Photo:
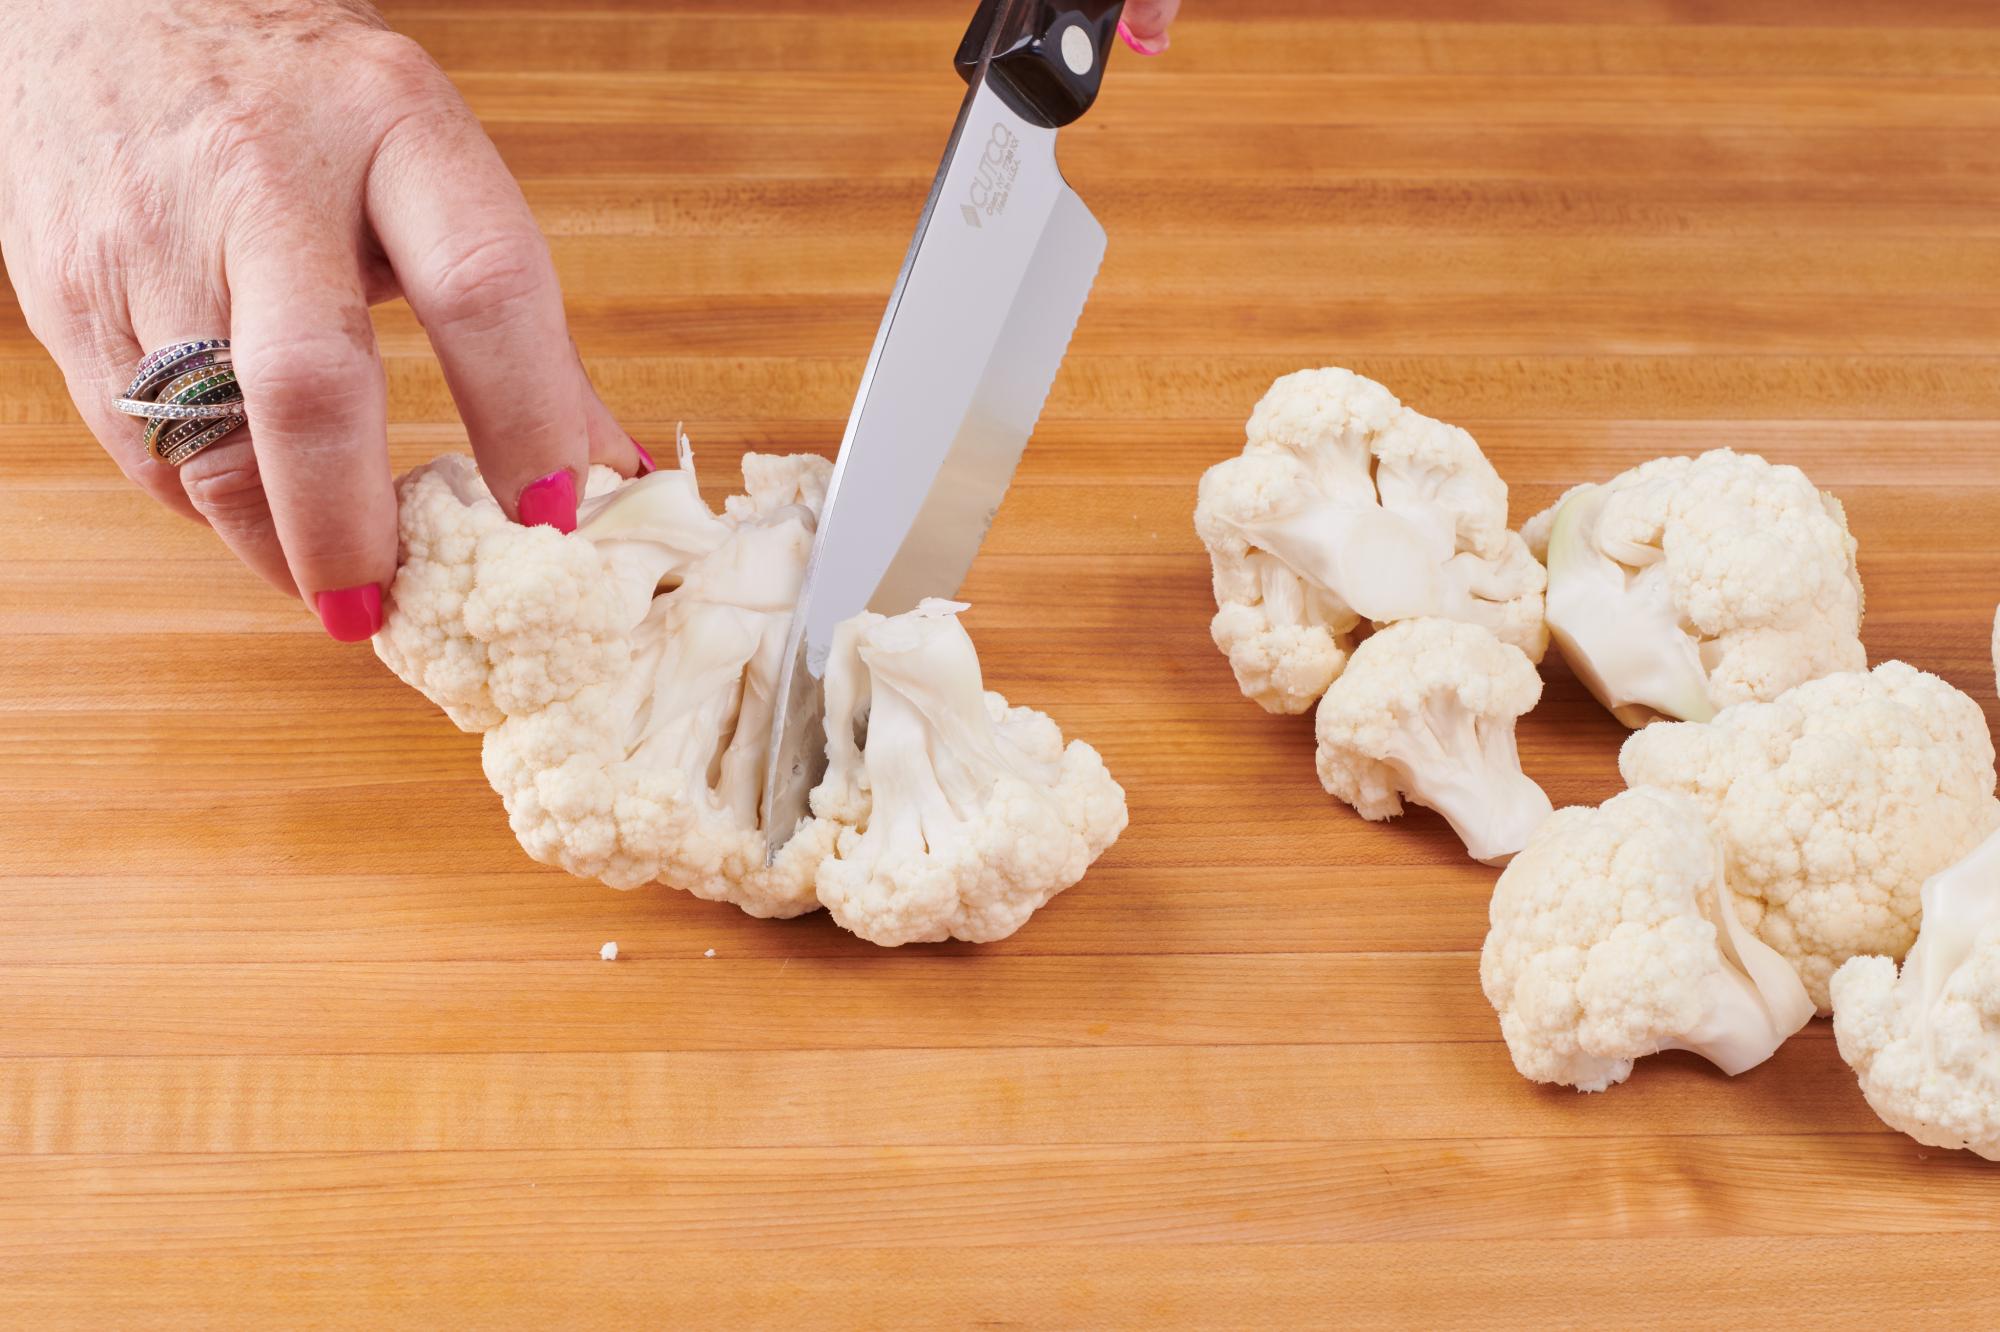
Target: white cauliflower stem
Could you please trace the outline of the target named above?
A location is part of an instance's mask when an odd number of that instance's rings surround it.
[[[1990,1160],[2000,1160],[2000,833],[1922,885],[1922,928],[1899,973],[1888,957],[1857,957],[1844,964],[1831,979],[1835,1034],[1841,1056],[1855,1070],[1868,1103],[1887,1124],[1930,1146],[1969,1149]]]
[[[824,822],[842,825],[835,855],[819,869],[818,896],[840,925],[880,945],[960,938],[981,943],[1010,935],[1038,908],[1077,880],[1125,827],[1124,794],[1090,745],[1064,741],[1051,719],[984,690],[976,653],[957,617],[957,603],[927,601],[915,612],[891,618],[865,614],[841,626],[827,670],[828,774],[811,799],[813,811]],[[865,742],[854,739],[865,709]]]
[[[1475,860],[1500,864],[1520,849],[1551,808],[1547,795],[1521,771],[1515,740],[1515,721],[1540,699],[1542,682],[1524,653],[1476,625],[1422,618],[1390,625],[1363,642],[1320,702],[1316,721],[1318,770],[1325,788],[1371,820],[1400,815],[1404,796],[1443,814]]]
[[[1507,530],[1507,489],[1468,433],[1405,408],[1384,387],[1344,369],[1295,372],[1276,381],[1250,417],[1244,452],[1209,469],[1201,481],[1195,517],[1197,530],[1210,555],[1218,610],[1211,627],[1245,694],[1273,712],[1300,713],[1310,706],[1342,670],[1359,625],[1432,616],[1481,624],[1539,661],[1547,642],[1542,616],[1543,572],[1519,538]]]
[[[1843,961],[1863,953],[1901,959],[1917,934],[1920,886],[1927,877],[1965,854],[2000,823],[1992,744],[1980,706],[1945,682],[1900,662],[1886,662],[1870,672],[1835,674],[1798,686],[1768,703],[1743,703],[1721,711],[1711,723],[1657,724],[1631,735],[1621,750],[1620,769],[1628,783],[1682,790],[1701,806],[1726,847],[1730,882],[1745,923],[1797,968],[1817,1006],[1827,1008],[1829,977]]]
[[[1497,881],[1481,958],[1481,982],[1518,1071],[1529,1079],[1599,1092],[1628,1078],[1636,1059],[1667,1049],[1691,1050],[1732,1076],[1764,1061],[1813,1016],[1813,1002],[1787,962],[1744,930],[1731,906],[1722,849],[1695,804],[1670,792],[1641,788],[1618,795],[1600,807],[1561,809],[1543,823]]]
[[[1834,672],[1860,670],[1867,664],[1861,643],[1862,589],[1856,566],[1856,547],[1838,500],[1821,492],[1795,467],[1775,466],[1756,456],[1718,449],[1698,456],[1655,459],[1600,485],[1579,486],[1522,530],[1548,566],[1547,617],[1550,632],[1577,676],[1620,720],[1635,728],[1656,716],[1703,722],[1731,703],[1771,699],[1794,685]]]

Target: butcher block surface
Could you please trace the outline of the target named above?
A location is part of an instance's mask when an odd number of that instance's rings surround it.
[[[2000,9],[1981,0],[1191,0],[1167,59],[1115,54],[1099,108],[1061,138],[1064,169],[1111,234],[1110,254],[1036,438],[964,593],[990,684],[1098,746],[1130,794],[1131,829],[1090,875],[1004,943],[874,949],[818,918],[762,922],[661,887],[622,894],[528,862],[479,772],[478,741],[129,486],[94,446],[11,304],[0,324],[0,1316],[7,1326],[1524,1326],[1994,1326],[2000,1166],[1916,1145],[1872,1116],[1821,1021],[1739,1079],[1674,1053],[1598,1097],[1530,1085],[1514,1073],[1476,974],[1493,872],[1467,861],[1434,815],[1367,825],[1318,788],[1309,719],[1270,717],[1242,698],[1208,636],[1208,566],[1190,525],[1197,476],[1241,445],[1243,418],[1272,377],[1306,365],[1346,364],[1476,435],[1510,485],[1517,524],[1569,486],[1657,455],[1728,445],[1800,465],[1844,500],[1861,547],[1870,659],[1907,658],[1995,706],[1986,637],[2000,580]],[[433,0],[388,10],[452,72],[522,180],[562,270],[578,343],[607,401],[657,454],[685,421],[713,499],[746,449],[831,451],[960,93],[948,63],[969,5],[958,0]],[[1560,806],[1613,794],[1620,729],[1553,659],[1521,753]],[[399,467],[464,445],[443,381],[407,308],[378,311]]]

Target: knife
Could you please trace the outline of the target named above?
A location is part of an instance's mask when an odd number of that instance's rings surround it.
[[[772,858],[795,831],[825,768],[822,680],[835,626],[865,609],[891,615],[910,610],[924,597],[954,595],[972,563],[1042,409],[1105,252],[1106,233],[1064,179],[1056,162],[1057,131],[1079,119],[1095,101],[1124,0],[983,0],[953,61],[969,87],[865,369],[821,512],[780,676],[761,811]]]

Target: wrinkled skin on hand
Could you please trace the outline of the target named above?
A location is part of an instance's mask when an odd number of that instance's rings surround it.
[[[165,505],[209,525],[253,569],[281,589],[312,595],[387,583],[396,568],[396,506],[386,447],[386,387],[367,307],[406,295],[434,342],[486,477],[511,518],[528,483],[564,470],[579,484],[593,459],[630,475],[639,458],[572,356],[554,267],[522,195],[464,101],[429,57],[359,0],[12,0],[0,10],[0,69],[13,92],[0,153],[0,248],[30,327],[59,362],[83,418],[125,474]],[[252,425],[173,471],[146,456],[140,424],[109,407],[144,351],[186,337],[230,336]]]

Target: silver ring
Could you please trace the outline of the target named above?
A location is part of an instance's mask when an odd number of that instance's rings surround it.
[[[225,338],[180,340],[151,352],[142,360],[125,392],[113,400],[115,410],[147,421],[144,441],[150,454],[163,463],[176,467],[248,423],[242,395],[234,370],[230,341]]]

